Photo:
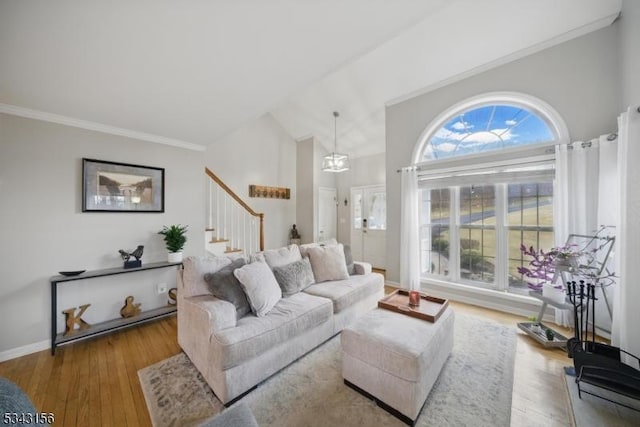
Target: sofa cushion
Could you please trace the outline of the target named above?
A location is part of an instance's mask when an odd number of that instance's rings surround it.
[[[355,266],[350,245],[346,244],[343,245],[343,246],[347,271],[349,275],[354,275],[355,273]]]
[[[242,317],[250,312],[251,308],[248,301],[245,293],[240,283],[233,273],[237,269],[247,264],[243,258],[238,258],[230,264],[213,273],[207,273],[204,277],[209,286],[210,291],[212,295],[220,299],[230,302],[235,306],[238,318]]]
[[[306,257],[298,261],[279,267],[274,267],[273,270],[274,275],[282,291],[284,297],[288,297],[306,288],[314,283],[314,276],[309,259]]]
[[[215,332],[211,339],[214,353],[214,360],[218,368],[227,369],[259,355],[277,345],[285,342],[308,331],[321,324],[330,320],[332,316],[332,304],[328,299],[315,297],[300,291],[288,298],[281,299],[268,314],[260,318],[253,316],[246,316],[238,320],[236,327]]]
[[[233,271],[233,273],[240,283],[246,295],[252,310],[258,317],[262,317],[268,313],[282,297],[282,292],[275,278],[273,273],[267,264],[262,262],[255,262],[243,266]]]
[[[376,272],[368,275],[355,275],[346,280],[331,281],[315,284],[305,289],[302,293],[305,293],[330,299],[333,304],[334,313],[338,313],[370,295],[372,295],[384,288],[384,277]]]
[[[210,294],[210,289],[204,278],[205,274],[210,273],[214,273],[232,262],[229,258],[225,257],[211,256],[205,256],[199,257],[189,256],[183,260],[183,268],[184,266],[183,276],[184,288],[186,297]]]
[[[271,268],[283,266],[302,259],[298,246],[294,244],[288,246],[280,248],[267,250],[263,251],[262,254],[266,262]]]
[[[345,260],[343,245],[333,245],[313,247],[309,248],[308,252],[315,280],[316,283],[333,280],[343,280],[349,278]]]

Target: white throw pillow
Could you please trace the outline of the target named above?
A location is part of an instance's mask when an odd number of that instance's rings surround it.
[[[347,280],[349,276],[345,260],[344,249],[341,243],[336,245],[311,247],[307,249],[316,283],[334,280]]]
[[[289,264],[293,262],[300,261],[302,258],[300,251],[297,245],[293,244],[286,247],[275,249],[266,250],[262,252],[268,266],[272,268],[276,267],[280,267]]]
[[[282,291],[273,273],[267,264],[262,262],[253,262],[235,270],[233,273],[240,283],[246,295],[252,310],[258,317],[263,317],[275,306],[282,297]]]

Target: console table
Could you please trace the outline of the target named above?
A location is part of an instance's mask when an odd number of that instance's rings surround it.
[[[60,345],[92,336],[102,334],[163,317],[168,316],[176,312],[176,306],[166,306],[145,311],[136,316],[128,318],[118,318],[91,325],[88,329],[76,331],[70,335],[66,336],[57,333],[57,289],[59,285],[68,282],[115,275],[138,272],[148,270],[178,266],[182,263],[157,262],[142,265],[142,267],[126,269],[120,267],[89,271],[73,276],[57,275],[50,278],[51,292],[51,352],[54,356],[56,347]]]

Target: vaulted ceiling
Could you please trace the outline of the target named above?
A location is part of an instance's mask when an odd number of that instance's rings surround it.
[[[218,0],[208,1],[132,0],[92,2],[65,0],[0,0],[0,111],[43,113],[145,134],[159,142],[190,147],[207,146],[269,111],[296,140],[313,134],[330,149],[333,145],[333,110],[339,110],[339,149],[356,156],[384,151],[384,104],[541,48],[610,24],[620,10],[620,0],[372,0]]]

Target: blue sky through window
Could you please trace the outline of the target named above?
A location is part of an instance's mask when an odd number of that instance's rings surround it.
[[[423,154],[423,160],[433,160],[531,144],[551,141],[556,137],[544,120],[532,112],[521,107],[508,105],[490,105],[472,109],[454,116],[435,133],[425,148]]]

